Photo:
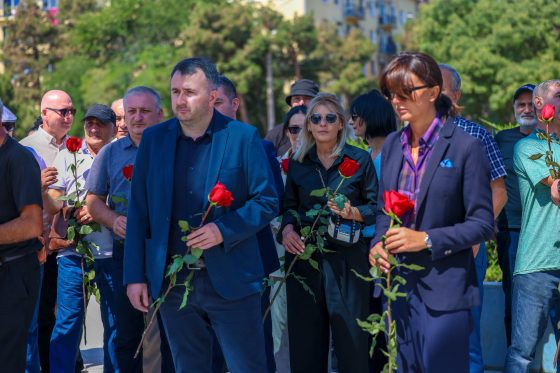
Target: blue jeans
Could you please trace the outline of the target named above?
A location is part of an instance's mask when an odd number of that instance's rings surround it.
[[[82,289],[82,281],[81,256],[70,255],[58,258],[57,307],[56,323],[51,337],[50,354],[50,366],[51,372],[70,373],[74,372],[79,349],[80,340],[83,332],[84,304]],[[116,330],[114,312],[113,289],[113,262],[111,258],[105,259],[96,259],[94,263],[95,280],[101,294],[101,316],[104,329],[104,372],[118,372],[115,349]]]
[[[556,270],[517,275],[513,277],[512,310],[512,343],[508,350],[506,358],[506,372],[515,373],[528,372],[528,366],[534,358],[537,345],[545,330],[551,312],[558,316],[560,309],[560,295],[558,289],[560,282],[560,270]]]
[[[40,279],[39,288],[37,296],[37,300],[32,318],[31,324],[28,331],[27,345],[26,366],[25,373],[40,373],[41,371],[38,344],[38,322],[39,306],[42,283],[44,269],[44,265],[40,265]]]
[[[481,243],[478,253],[475,259],[475,266],[478,286],[480,293],[480,306],[471,308],[472,328],[469,339],[469,369],[470,373],[484,373],[484,365],[482,357],[481,338],[480,329],[482,308],[483,296],[483,283],[488,265],[488,261],[485,243]]]
[[[238,300],[229,300],[222,297],[215,291],[206,270],[196,272],[191,282],[193,290],[189,295],[186,307],[179,311],[178,309],[183,297],[184,287],[176,286],[167,296],[160,309],[161,315],[173,357],[175,368],[178,373],[189,372],[208,373],[212,371],[213,330],[220,345],[230,372],[235,373],[261,373],[268,372],[265,348],[265,339],[262,321],[261,294],[257,293]],[[188,270],[182,270],[177,277],[177,283],[181,284],[185,280]],[[164,284],[164,290],[168,285],[167,280]]]
[[[502,287],[504,292],[505,302],[504,320],[507,343],[508,348],[511,343],[511,315],[512,293],[512,279],[515,266],[515,261],[520,234],[519,230],[502,230],[497,233],[497,245],[499,265],[502,271]]]

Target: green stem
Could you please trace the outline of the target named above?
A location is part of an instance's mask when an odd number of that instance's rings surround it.
[[[393,329],[392,310],[392,303],[391,299],[387,296],[387,321],[388,329],[389,333],[388,338],[393,338],[392,327]],[[393,266],[391,265],[386,277],[386,285],[387,289],[392,290],[392,274]],[[388,368],[389,367],[388,371],[391,372],[393,371],[392,364],[392,355],[389,350]],[[384,251],[389,255],[392,255],[388,251],[386,247],[385,240],[382,244]],[[391,217],[389,229],[393,227],[394,223],[394,219]],[[397,344],[387,343],[392,346]],[[393,337],[396,338],[396,335]]]

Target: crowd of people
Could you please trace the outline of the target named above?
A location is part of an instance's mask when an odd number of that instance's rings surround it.
[[[439,64],[427,54],[404,52],[394,57],[382,71],[380,89],[363,93],[345,109],[337,96],[321,91],[314,81],[302,78],[291,85],[285,119],[262,139],[256,128],[236,120],[240,103],[234,83],[205,58],[188,58],[177,63],[170,73],[171,115],[166,115],[158,91],[146,86],[132,87],[110,105],[90,105],[82,119],[84,141],[68,136],[76,111],[69,93],[54,89],[43,94],[40,115],[30,134],[19,142],[12,138],[17,117],[0,102],[0,297],[3,301],[0,329],[2,371],[72,373],[84,368],[79,348],[84,332],[87,299],[84,276],[96,284],[102,314],[104,372],[325,373],[335,369],[342,373],[381,372],[386,361],[384,336],[373,339],[356,322],[383,310],[388,303],[378,283],[363,281],[373,266],[388,274],[393,263],[416,264],[420,270],[397,268],[403,294],[392,303],[392,315],[396,323],[398,372],[484,372],[480,332],[484,277],[488,263],[485,241],[496,240],[503,279],[507,344],[505,372],[526,372],[549,319],[556,325],[560,308],[560,235],[554,223],[560,219],[560,187],[549,167],[559,160],[560,115],[546,122],[540,114],[546,106],[560,107],[560,79],[521,85],[513,94],[512,106],[517,126],[492,135],[484,127],[460,116],[461,76],[451,65]],[[399,227],[391,227],[383,196],[396,191],[414,203]],[[83,227],[95,224],[100,228],[77,236],[92,246],[92,263],[85,261],[78,241],[67,232],[69,221]],[[187,258],[197,248],[203,256],[185,264],[171,281],[169,266],[178,255]],[[217,186],[233,197],[222,206],[210,198]],[[349,175],[340,171],[349,162],[355,168]],[[142,335],[151,316],[156,320]],[[372,341],[378,346],[370,356]]]

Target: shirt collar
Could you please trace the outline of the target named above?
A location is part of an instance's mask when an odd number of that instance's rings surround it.
[[[60,149],[64,149],[66,145],[65,146],[67,138],[68,140],[68,135],[65,135],[61,144],[59,146],[57,143],[55,137],[51,135],[44,130],[42,126],[39,126],[38,131],[37,130],[38,135],[43,137],[48,143]]]
[[[426,146],[431,149],[435,144],[439,137],[439,133],[443,127],[443,123],[440,118],[436,116],[433,121],[430,125],[427,130],[419,140],[420,146]],[[412,134],[409,124],[404,129],[400,137],[402,147],[410,146]]]
[[[214,132],[215,120],[216,116],[214,111],[214,114],[210,123],[203,135],[195,140],[199,140],[207,136],[208,136],[211,140]],[[181,125],[179,121],[179,120],[176,121],[177,125],[177,139],[186,138],[193,139],[189,137],[186,137],[183,133],[181,129]]]
[[[541,138],[537,135],[540,134],[545,137],[546,137],[546,131],[542,130],[543,129],[536,128],[532,133],[532,135],[538,138]],[[560,140],[560,138],[554,133],[550,133],[551,138],[556,141],[559,142]]]
[[[129,147],[137,148],[137,147],[132,140],[129,133],[126,136],[118,140],[119,141],[120,141],[122,148],[124,149],[131,148]]]

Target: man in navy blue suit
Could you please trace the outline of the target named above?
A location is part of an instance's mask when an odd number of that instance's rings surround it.
[[[261,315],[261,291],[264,269],[256,234],[278,214],[278,198],[265,152],[255,128],[231,119],[214,110],[218,72],[210,61],[200,58],[190,58],[177,63],[171,74],[171,95],[174,118],[145,131],[137,156],[130,196],[125,249],[124,281],[128,286],[128,296],[134,307],[146,313],[148,305],[148,291],[156,299],[167,284],[163,272],[172,255],[185,253],[188,246],[203,249],[203,255],[191,283],[193,288],[185,308],[178,311],[185,288],[178,286],[169,293],[160,309],[177,372],[210,372],[212,357],[212,329],[216,335],[231,373],[259,373],[267,371]],[[207,195],[218,180],[230,190],[234,199],[230,207],[214,208],[203,226],[188,235],[186,246],[177,222],[184,219],[193,227],[200,226],[202,213],[208,206]],[[184,269],[177,275],[177,283],[183,283],[190,270]]]

